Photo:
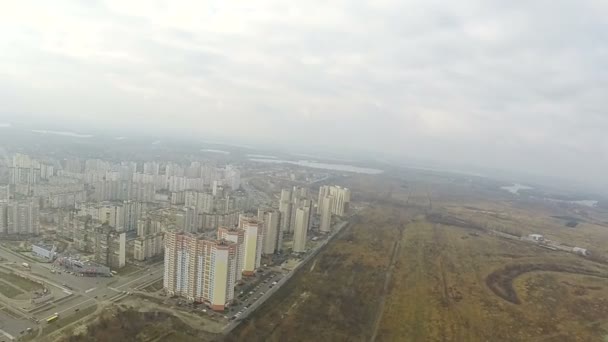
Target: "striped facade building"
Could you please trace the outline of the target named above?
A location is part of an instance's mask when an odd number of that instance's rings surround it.
[[[226,240],[208,240],[199,235],[189,233],[169,231],[165,235],[165,253],[164,288],[168,294],[183,297],[190,301],[207,303],[213,310],[222,311],[230,301],[234,299],[235,278],[237,266],[237,244]]]

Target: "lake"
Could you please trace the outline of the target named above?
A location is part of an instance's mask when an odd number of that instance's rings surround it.
[[[202,152],[214,153],[223,154],[230,154],[230,152],[216,149],[201,149]]]
[[[337,164],[321,163],[313,161],[305,160],[293,161],[277,159],[253,158],[249,158],[250,161],[266,163],[278,163],[276,164],[284,163],[313,168],[329,170],[349,172],[365,174],[379,174],[384,172],[383,170],[353,166],[354,165],[341,164]]]
[[[94,135],[86,134],[82,134],[73,132],[65,131],[42,130],[31,130],[31,132],[43,134],[48,134],[64,136],[80,138],[92,138],[93,136]]]
[[[520,190],[530,190],[534,188],[532,187],[520,184],[514,184],[510,186],[502,186],[501,189],[504,190],[508,191],[514,194],[518,194]]]
[[[259,154],[247,154],[248,158],[268,159],[277,159],[277,157],[275,156]]]

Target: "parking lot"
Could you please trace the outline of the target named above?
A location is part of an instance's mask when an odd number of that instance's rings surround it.
[[[59,317],[58,322],[80,313],[96,305],[106,302],[111,302],[128,295],[138,287],[142,285],[162,278],[163,272],[162,262],[145,268],[136,268],[134,272],[123,276],[105,277],[88,277],[79,275],[48,263],[35,263],[5,248],[0,248],[0,255],[4,267],[30,279],[39,280],[54,294],[54,298],[45,304],[35,305],[31,304],[29,299],[20,301],[5,299],[0,303],[0,341],[4,338],[21,336],[29,328],[36,330],[47,326],[46,319],[58,313]],[[28,264],[28,268],[21,266],[24,262]]]
[[[235,295],[236,302],[227,310],[225,315],[231,320],[239,317],[267,292],[276,285],[279,280],[284,277],[284,273],[269,270],[268,268],[263,268],[263,272],[257,273],[255,277],[246,279],[243,285],[236,286]]]

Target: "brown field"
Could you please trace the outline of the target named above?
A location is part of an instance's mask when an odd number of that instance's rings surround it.
[[[382,292],[385,271],[390,259],[390,251],[398,234],[400,219],[404,214],[396,208],[378,210],[370,210],[364,218],[348,227],[314,260],[295,276],[262,307],[254,317],[241,325],[227,340],[232,341],[302,341],[312,339],[310,327],[314,327],[314,338],[321,341],[364,341],[369,339],[379,297]],[[372,223],[378,226],[378,230],[371,230],[367,227]]]
[[[501,184],[490,181],[429,173],[415,176],[353,177],[346,182],[354,191],[354,200],[368,202],[371,206],[359,214],[358,219],[258,311],[225,339],[229,341],[554,341],[603,341],[608,334],[608,269],[602,255],[608,253],[608,230],[596,218],[606,213],[585,211],[585,221],[572,228],[553,216],[582,217],[578,208],[517,198],[496,188]],[[544,249],[530,243],[501,237],[492,231],[521,236],[539,232],[555,242],[591,249],[595,256],[593,261],[567,252]]]
[[[61,341],[66,342],[93,341],[105,342],[116,341],[170,341],[181,342],[208,341],[210,340],[204,333],[193,328],[176,318],[165,312],[140,312],[126,308],[106,309],[98,319],[87,327],[86,332],[62,338]]]

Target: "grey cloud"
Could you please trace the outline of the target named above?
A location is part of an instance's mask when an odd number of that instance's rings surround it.
[[[310,141],[314,145],[380,151],[397,157],[408,156],[566,177],[603,183],[603,171],[607,166],[605,132],[608,128],[604,97],[608,89],[607,5],[602,1],[458,1],[312,1],[289,3],[268,0],[242,6],[221,2],[155,1],[127,2],[107,0],[88,5],[66,2],[17,4],[0,14],[0,20],[7,28],[0,36],[0,93],[3,103],[0,120],[12,113],[30,113],[60,119],[91,121],[106,126],[140,123],[193,133],[211,133],[229,136],[245,136],[258,141]],[[33,103],[22,96],[2,96],[2,94],[28,93],[37,100]],[[40,10],[30,16],[27,5],[39,6]],[[45,17],[44,10],[55,16]]]

